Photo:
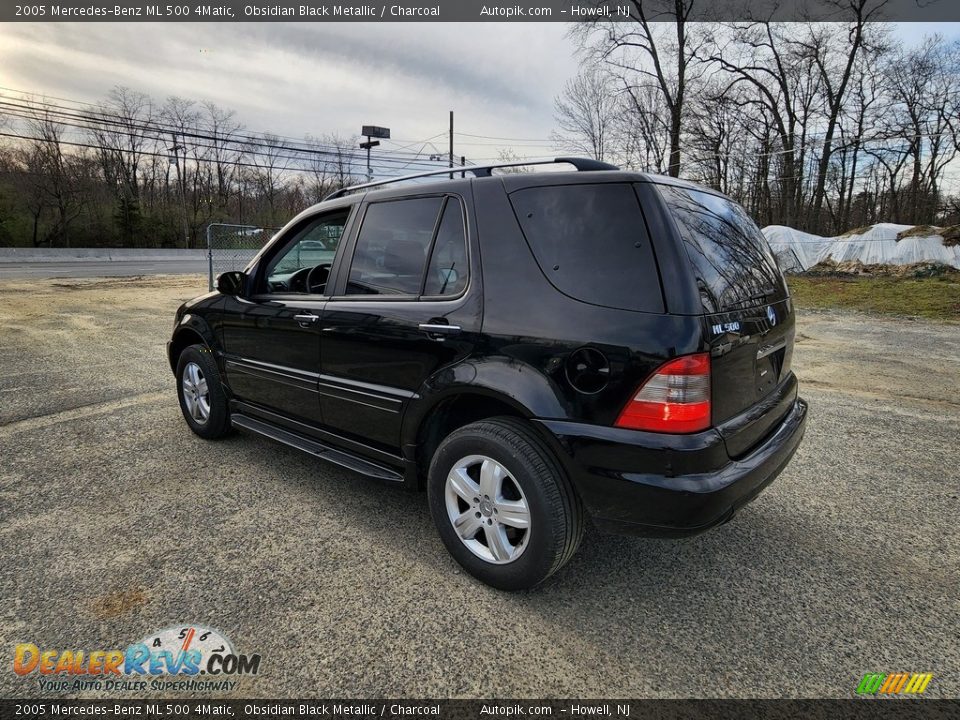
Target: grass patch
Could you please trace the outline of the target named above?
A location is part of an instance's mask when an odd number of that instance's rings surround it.
[[[920,278],[866,277],[853,277],[849,278],[788,276],[787,281],[797,308],[828,309],[846,309],[885,315],[914,316],[943,321],[960,322],[960,280],[953,276]]]

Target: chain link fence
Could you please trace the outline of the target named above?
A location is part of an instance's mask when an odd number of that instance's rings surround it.
[[[257,226],[217,223],[210,223],[206,229],[206,236],[208,256],[208,289],[213,290],[216,276],[224,272],[235,270],[243,270],[246,266],[279,229],[278,227],[261,227]]]

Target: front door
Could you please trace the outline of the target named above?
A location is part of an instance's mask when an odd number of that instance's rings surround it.
[[[322,424],[322,414],[317,392],[320,369],[320,321],[326,301],[326,284],[349,214],[349,208],[308,218],[286,232],[287,240],[278,242],[275,251],[261,259],[254,279],[256,292],[248,298],[228,298],[225,307],[224,323],[225,369],[228,384],[236,399],[270,411],[314,424]]]
[[[402,414],[427,379],[438,370],[469,355],[482,321],[478,273],[471,273],[466,230],[467,213],[462,199],[452,195],[436,195],[370,203],[360,210],[364,213],[349,265],[342,268],[336,292],[325,305],[322,321],[322,364],[319,389],[325,424],[335,431],[390,449],[399,447]]]

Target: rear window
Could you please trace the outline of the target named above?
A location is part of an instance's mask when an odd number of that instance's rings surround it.
[[[663,312],[664,308],[659,278],[650,241],[633,187],[628,184],[585,184],[529,188],[512,193],[510,200],[529,246],[543,273],[557,290],[575,299],[592,304],[636,311]]]
[[[658,185],[658,189],[676,222],[696,277],[704,309],[708,312],[718,312],[734,308],[765,303],[785,296],[783,279],[767,242],[755,223],[738,204],[717,195],[686,188]]]

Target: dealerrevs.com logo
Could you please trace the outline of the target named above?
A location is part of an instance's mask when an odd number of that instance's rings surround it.
[[[13,671],[21,677],[36,676],[42,691],[106,690],[110,691],[177,690],[232,690],[239,684],[235,677],[256,675],[260,670],[261,654],[238,654],[225,634],[196,624],[164,629],[122,649],[95,650],[42,648],[32,643],[20,643],[14,648]]]

